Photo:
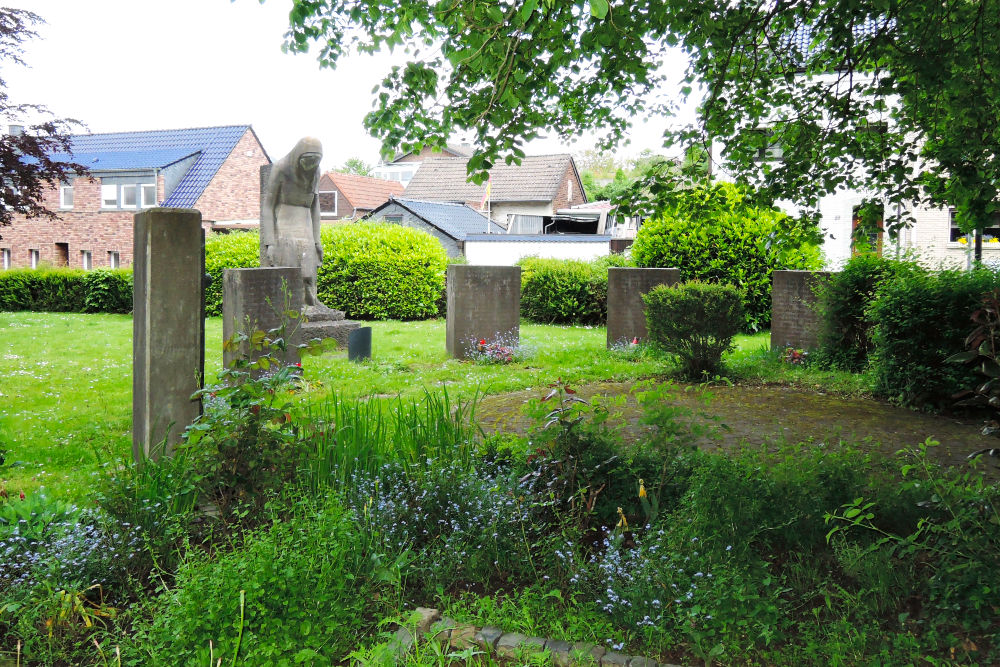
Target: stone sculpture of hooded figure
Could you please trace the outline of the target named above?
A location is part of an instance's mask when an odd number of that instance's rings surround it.
[[[319,165],[323,154],[320,140],[306,136],[299,141],[290,153],[273,164],[268,177],[263,196],[260,232],[261,265],[266,267],[283,266],[300,267],[303,278],[305,311],[330,311],[318,300],[316,284],[317,272],[323,258],[323,251],[320,236],[320,215],[318,189],[320,174]]]

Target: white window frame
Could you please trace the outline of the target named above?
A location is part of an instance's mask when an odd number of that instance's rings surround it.
[[[101,209],[113,209],[119,207],[119,199],[118,184],[101,184]],[[110,205],[108,201],[114,201]]]
[[[140,184],[141,208],[149,208],[157,206],[157,191],[156,184]],[[152,192],[151,200],[147,199],[147,193]]]
[[[3,270],[7,270],[11,268],[11,248],[2,248],[0,251],[0,261],[2,261],[2,266]]]
[[[120,255],[119,251],[110,250],[107,252],[108,258],[108,266],[111,268],[120,268]]]
[[[568,194],[567,201],[568,203],[572,201],[573,197],[573,182],[571,179],[567,181],[568,189]]]
[[[138,208],[139,200],[139,192],[137,184],[123,184],[120,189],[121,189],[119,204],[119,208],[134,209]],[[126,204],[126,191],[131,190],[133,197],[133,204]]]
[[[40,251],[37,249],[29,249],[29,264],[31,269],[37,269],[40,261]]]
[[[59,205],[60,209],[68,210],[73,208],[73,193],[74,195],[73,185],[69,185],[61,184],[59,191]],[[67,192],[68,194],[69,203],[66,202],[67,198]]]
[[[81,265],[84,270],[90,270],[93,268],[92,251],[88,250],[80,250],[81,260]]]
[[[318,193],[319,195],[330,194],[334,194],[334,206],[332,211],[323,211],[321,208],[321,213],[331,215],[335,217],[339,214],[339,190],[328,190],[326,191],[319,191]]]

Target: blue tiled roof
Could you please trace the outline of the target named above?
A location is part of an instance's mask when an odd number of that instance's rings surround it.
[[[441,202],[432,202],[394,198],[389,201],[400,205],[457,240],[464,240],[469,234],[486,234],[488,227],[491,233],[500,234],[506,232],[503,228],[492,222],[488,218],[464,204]]]
[[[782,40],[782,48],[790,50],[791,54],[801,65],[805,60],[814,56],[825,46],[817,40],[816,32],[811,25],[800,25]],[[868,18],[852,26],[851,34],[855,42],[863,41],[876,35],[887,27],[894,27],[894,19],[881,18],[877,19]]]
[[[90,167],[94,172],[163,167],[198,153],[198,158],[188,170],[168,198],[163,202],[163,206],[189,208],[193,206],[246,131],[250,128],[249,124],[213,127],[79,135],[72,135],[72,160]]]
[[[160,168],[165,167],[189,156],[196,154],[201,151],[193,151],[188,148],[158,149],[142,151],[98,151],[90,152],[76,151],[72,154],[64,153],[56,153],[51,156],[53,160],[81,164],[95,172],[108,171],[124,171]]]

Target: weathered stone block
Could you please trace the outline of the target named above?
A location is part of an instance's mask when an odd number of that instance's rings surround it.
[[[477,341],[484,339],[488,341],[501,337],[510,344],[516,344],[519,338],[520,304],[520,267],[459,265],[453,264],[448,266],[447,289],[446,348],[450,356],[461,359],[467,358],[474,349]]]
[[[601,657],[606,653],[606,649],[602,647],[593,644],[581,642],[575,642],[572,646],[571,651],[573,658],[581,664],[591,664],[595,665],[599,664]]]
[[[600,662],[601,666],[610,665],[628,666],[632,657],[622,654],[613,652],[609,652],[602,656]]]
[[[815,288],[833,274],[829,272],[789,271],[773,271],[772,286],[772,316],[770,341],[772,349],[782,349],[789,346],[794,348],[810,350],[817,348],[820,319],[815,307],[816,301]]]
[[[572,660],[571,653],[572,646],[569,642],[560,640],[547,640],[544,648],[550,652],[552,663],[555,667],[569,667],[574,664]]]
[[[646,268],[610,267],[608,271],[608,287],[607,302],[608,308],[607,331],[607,348],[623,341],[632,341],[635,337],[644,342],[648,334],[642,295],[647,293],[654,287],[662,284],[671,285],[678,283],[680,279],[680,270],[675,268]]]
[[[453,650],[460,651],[470,647],[471,646],[477,646],[476,639],[477,630],[475,626],[467,625],[463,625],[453,629],[450,636],[450,645]]]
[[[474,635],[475,643],[481,648],[487,651],[493,651],[497,641],[503,634],[501,629],[491,626],[484,626]]]
[[[529,637],[516,633],[505,633],[496,642],[496,651],[501,657],[514,658],[524,653],[543,652],[545,645],[545,640],[537,637]]]
[[[153,208],[134,216],[133,254],[134,258],[133,359],[133,457],[138,462],[148,456],[155,457],[162,453],[169,454],[180,440],[182,431],[201,414],[201,401],[192,401],[190,396],[203,387],[204,347],[203,278],[204,272],[203,235],[200,212],[192,209]]]
[[[269,331],[281,325],[282,313],[285,308],[298,312],[302,311],[303,293],[299,269],[292,267],[226,269],[223,273],[223,339],[228,341],[239,332],[248,334],[255,330]],[[244,357],[254,358],[260,354],[252,352],[244,343],[237,349],[223,349],[223,362],[228,368],[237,358]],[[286,365],[294,364],[300,360],[294,345],[290,345],[278,361]],[[285,323],[290,329],[298,327],[300,323],[296,318]]]
[[[658,667],[658,663],[654,660],[645,657],[633,656],[629,664],[629,667]]]

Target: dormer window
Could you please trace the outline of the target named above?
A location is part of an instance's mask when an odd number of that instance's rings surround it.
[[[148,208],[157,206],[156,188],[156,184],[143,184],[141,187],[141,204],[142,208]]]
[[[137,208],[137,185],[123,185],[121,188],[121,208]]]
[[[101,184],[101,208],[118,208],[118,186],[115,184]]]

